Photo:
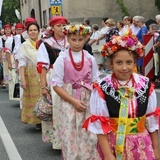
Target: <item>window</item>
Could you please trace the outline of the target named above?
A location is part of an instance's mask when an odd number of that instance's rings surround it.
[[[47,16],[46,11],[47,10],[43,11],[43,25],[46,25],[47,23]]]

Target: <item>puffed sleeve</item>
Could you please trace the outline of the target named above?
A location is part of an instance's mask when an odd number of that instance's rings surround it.
[[[64,83],[63,81],[64,75],[64,58],[63,54],[64,55],[62,51],[59,55],[59,56],[56,60],[54,64],[54,66],[52,72],[51,83],[53,86],[57,86],[62,87]]]
[[[50,62],[49,58],[48,53],[44,44],[45,43],[41,43],[41,45],[39,46],[37,58],[37,63],[40,64],[41,63],[43,68],[44,66],[47,70],[48,68],[49,70]]]
[[[17,45],[15,45],[13,50],[13,54],[17,54],[19,49],[21,45],[21,35],[16,35],[14,36],[15,44]]]
[[[97,90],[98,89],[94,89],[91,94],[90,103],[91,117],[88,118],[83,125],[83,128],[85,128],[91,132],[95,134],[106,134],[110,132],[111,130],[109,119],[108,120],[109,115],[108,110],[106,105],[106,101],[102,98]]]
[[[23,47],[23,43],[20,47],[20,48],[17,55],[18,57],[18,62],[19,60],[18,67],[19,68],[23,66],[24,66],[25,68],[28,62],[28,59],[23,53],[21,50]]]
[[[98,67],[96,62],[95,57],[92,56],[92,82],[99,81],[99,72]]]
[[[150,117],[149,115],[146,119],[146,126],[149,132],[155,132],[153,131],[158,130],[159,126],[157,125],[159,124],[158,121],[158,116],[152,115]],[[146,114],[149,114],[155,111],[157,107],[157,100],[155,91],[153,89],[153,91],[150,96],[149,96],[147,109]]]
[[[6,52],[7,52],[11,54],[12,50],[13,37],[9,37],[6,41],[5,44]]]

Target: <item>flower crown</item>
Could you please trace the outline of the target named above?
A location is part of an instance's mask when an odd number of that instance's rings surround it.
[[[90,29],[85,26],[81,24],[72,24],[64,26],[63,31],[64,34],[67,35],[71,34],[80,35],[89,35],[91,33]]]
[[[135,52],[138,56],[139,57],[143,56],[143,53],[144,47],[138,40],[135,35],[133,35],[131,31],[129,31],[123,36],[112,36],[112,39],[107,43],[102,46],[102,48],[101,53],[103,57],[108,56],[108,57],[115,53],[116,52],[121,49],[124,49]]]

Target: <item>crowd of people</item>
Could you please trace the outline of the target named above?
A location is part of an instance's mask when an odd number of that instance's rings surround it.
[[[4,25],[4,34],[1,28],[0,49],[1,49],[0,58],[0,82],[3,89],[8,85],[9,93],[9,100],[16,100],[20,102],[21,114],[21,123],[35,125],[36,129],[42,131],[42,141],[52,143],[52,149],[62,149],[62,160],[135,160],[139,159],[150,160],[160,160],[160,152],[158,146],[158,135],[160,110],[157,106],[157,101],[153,81],[143,75],[143,56],[144,52],[143,39],[145,34],[151,34],[154,38],[155,80],[156,83],[160,83],[160,66],[159,62],[160,56],[160,34],[159,29],[160,19],[160,15],[156,15],[156,22],[146,27],[144,17],[140,16],[131,17],[127,16],[116,22],[111,18],[101,18],[102,27],[96,24],[90,25],[90,20],[86,18],[82,23],[69,23],[65,17],[61,16],[52,17],[49,22],[49,27],[41,29],[35,19],[30,17],[26,19],[24,24],[18,23],[13,27],[9,24]],[[52,121],[43,121],[34,115],[34,109],[36,104],[41,97],[45,97],[52,102]],[[14,94],[16,82],[20,82],[19,94]],[[100,76],[101,71],[108,73],[102,80]]]

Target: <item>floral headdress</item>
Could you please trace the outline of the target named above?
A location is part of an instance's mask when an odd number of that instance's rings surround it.
[[[85,26],[81,24],[72,24],[64,26],[63,31],[65,35],[73,34],[78,35],[89,35],[91,33],[90,29]]]
[[[125,49],[137,53],[138,57],[139,57],[143,56],[143,54],[144,47],[138,40],[135,35],[133,35],[131,31],[129,31],[123,36],[112,36],[112,39],[107,43],[102,46],[102,48],[101,53],[103,57],[108,56],[108,57],[115,53],[116,52],[121,49]]]

